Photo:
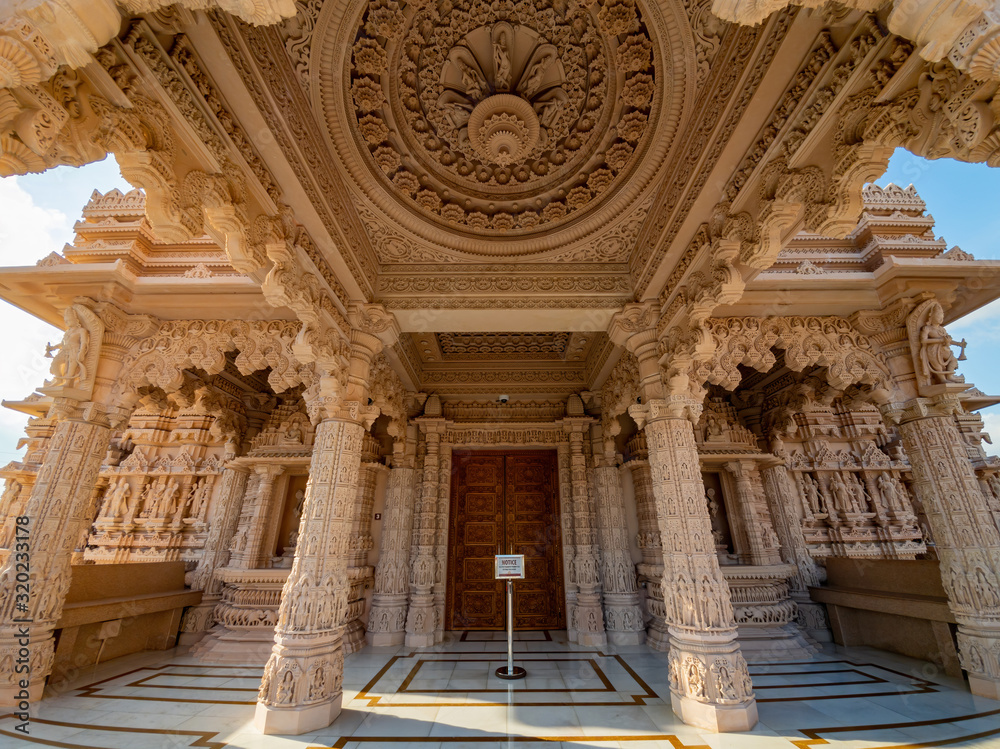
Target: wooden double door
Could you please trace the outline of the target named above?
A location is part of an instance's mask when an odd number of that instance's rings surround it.
[[[504,582],[494,580],[494,555],[501,553],[524,554],[526,579],[513,582],[514,629],[564,629],[565,621],[557,462],[555,451],[505,451],[457,452],[453,455],[450,514],[447,602],[446,618],[448,628],[458,630],[497,630],[506,628],[506,598]]]

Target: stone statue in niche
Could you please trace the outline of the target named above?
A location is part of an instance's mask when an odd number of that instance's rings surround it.
[[[508,91],[511,84],[511,75],[512,71],[510,54],[512,30],[507,24],[495,24],[492,35],[493,39],[494,83],[497,91]]]
[[[164,489],[164,478],[162,477],[156,481],[150,481],[144,488],[140,500],[140,505],[141,509],[139,513],[140,518],[156,517],[155,513],[159,505],[160,498]]]
[[[855,495],[848,488],[842,477],[838,474],[833,474],[830,484],[830,489],[833,495],[835,507],[842,512],[847,513],[853,513],[857,512]]]
[[[809,506],[813,514],[818,514],[822,513],[822,508],[818,486],[815,480],[808,474],[802,474],[802,479],[806,497]]]
[[[49,369],[53,377],[40,391],[53,395],[65,389],[76,391],[78,395],[89,395],[92,391],[104,328],[102,321],[91,309],[82,304],[73,304],[64,311],[65,332],[60,343],[46,345],[45,357],[53,359]]]
[[[188,498],[184,502],[190,506],[189,516],[203,520],[204,513],[207,508],[208,482],[203,478],[192,484]]]
[[[286,704],[292,701],[294,694],[294,685],[295,677],[291,670],[285,672],[284,676],[279,684],[277,691],[277,702],[281,704]]]
[[[956,374],[958,362],[965,359],[965,348],[967,344],[965,340],[956,343],[947,332],[943,325],[943,310],[939,305],[931,308],[928,322],[921,328],[921,350],[920,355],[923,375],[933,382],[941,383],[948,382],[964,382],[964,378]],[[961,355],[957,359],[951,346],[961,346]]]
[[[303,439],[303,433],[301,428],[296,422],[292,422],[286,431],[285,436],[287,441],[295,443],[302,443]]]
[[[527,98],[531,99],[542,87],[546,74],[551,66],[557,59],[557,49],[551,45],[542,45],[537,52],[535,58],[531,61],[526,69],[518,86],[518,90]]]
[[[179,492],[179,487],[175,479],[170,479],[164,487],[160,496],[156,514],[157,517],[172,517],[177,511],[177,500]]]
[[[21,483],[12,479],[8,479],[3,493],[0,497],[0,516],[7,514],[15,501],[19,498],[22,488]]]
[[[461,94],[451,89],[445,89],[438,99],[437,104],[443,115],[457,131],[462,131],[466,126],[474,106]]]
[[[537,97],[532,107],[539,118],[539,124],[547,136],[550,129],[554,127],[565,106],[569,103],[569,97],[562,88],[555,88]]]
[[[129,483],[126,479],[122,478],[117,485],[113,487],[108,498],[106,516],[116,518],[126,516],[130,510],[128,502],[131,492],[131,488]]]
[[[957,374],[958,362],[965,360],[966,341],[956,342],[947,332],[943,324],[944,318],[943,308],[936,300],[927,300],[918,306],[910,315],[907,321],[909,339],[919,383],[925,386],[942,385],[964,383],[964,377]],[[960,354],[957,358],[952,347],[960,347]]]
[[[471,51],[464,47],[457,46],[452,49],[450,56],[461,74],[462,84],[467,96],[477,102],[482,99],[487,90],[487,83],[479,69],[477,61]]]

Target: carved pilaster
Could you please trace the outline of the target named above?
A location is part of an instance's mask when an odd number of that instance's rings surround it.
[[[815,639],[829,641],[831,636],[824,606],[812,601],[807,587],[819,585],[825,577],[823,571],[809,552],[801,528],[801,514],[802,500],[793,484],[787,467],[783,465],[772,465],[761,470],[765,495],[781,548],[781,555],[784,562],[795,565],[797,572],[790,579],[791,598],[796,602],[798,609],[797,622]]]
[[[438,624],[436,620],[437,612],[433,590],[437,572],[437,536],[439,468],[441,430],[437,419],[421,422],[421,429],[425,431],[425,454],[419,498],[414,515],[410,569],[410,604],[407,618],[405,644],[411,647],[424,647],[433,645]]]
[[[729,461],[724,466],[732,477],[736,490],[736,501],[732,509],[732,515],[740,527],[740,535],[744,540],[746,547],[740,550],[742,563],[757,565],[768,565],[781,562],[777,539],[763,493],[760,476],[755,464],[751,461]]]
[[[191,633],[207,631],[214,623],[212,613],[221,596],[223,584],[215,578],[215,571],[227,563],[230,556],[230,545],[235,534],[250,472],[242,468],[228,467],[223,471],[219,495],[216,501],[216,509],[210,524],[202,556],[192,576],[191,588],[203,590],[202,603],[186,610],[181,627],[182,632]]]
[[[566,599],[565,603],[567,627],[567,639],[571,642],[577,642],[577,635],[573,621],[578,589],[573,564],[576,554],[573,513],[572,509],[573,495],[570,462],[570,450],[568,442],[557,445],[557,459],[559,475],[560,509],[563,545],[563,563],[565,579]]]
[[[674,395],[669,402],[653,401],[642,407],[651,420],[645,425],[652,481],[664,558],[663,588],[670,636],[670,679],[672,708],[687,723],[717,731],[749,730],[757,721],[757,710],[747,666],[736,640],[737,633],[728,585],[722,575],[715,550],[692,424],[685,414],[697,415],[701,406]]]
[[[374,568],[368,564],[368,553],[373,546],[371,527],[377,476],[385,467],[377,461],[380,456],[379,446],[367,432],[364,438],[364,457],[359,473],[358,495],[351,523],[350,552],[347,572],[351,590],[348,605],[348,622],[344,637],[344,649],[345,655],[359,650],[365,644],[365,591],[374,585]]]
[[[598,463],[594,470],[595,479],[598,528],[601,556],[601,571],[606,632],[609,641],[616,644],[639,644],[645,640],[645,629],[639,601],[635,570],[630,554],[621,481],[617,466],[607,458],[598,458]]]
[[[569,433],[570,448],[569,452],[572,493],[572,510],[574,525],[575,555],[573,562],[575,581],[578,588],[575,605],[571,619],[571,628],[576,634],[578,645],[603,646],[607,641],[599,591],[600,584],[598,548],[594,508],[588,485],[586,456],[584,452],[584,431],[590,429],[590,419],[569,417],[565,420]]]
[[[413,519],[415,471],[411,465],[404,463],[391,466],[387,485],[383,529],[378,563],[375,572],[375,590],[368,622],[367,637],[372,646],[400,645],[404,642],[409,584],[410,547]]]
[[[637,542],[644,559],[638,566],[639,577],[646,585],[646,608],[651,617],[646,628],[646,644],[653,648],[664,652],[669,649],[669,643],[662,589],[663,555],[651,478],[644,430],[640,430],[629,443],[629,451],[634,457],[626,463],[632,474],[636,503],[638,526]]]
[[[255,483],[255,491],[250,501],[249,522],[240,532],[242,536],[238,542],[237,550],[233,554],[233,561],[230,566],[242,569],[255,569],[269,566],[274,549],[266,548],[266,541],[270,531],[274,524],[273,519],[275,507],[274,484],[279,475],[284,471],[281,465],[265,464],[253,466],[258,479]]]
[[[448,535],[452,457],[452,448],[449,444],[440,446],[439,463],[438,495],[436,529],[435,576],[434,594],[436,618],[435,637],[435,644],[443,642],[446,598],[448,547]]]

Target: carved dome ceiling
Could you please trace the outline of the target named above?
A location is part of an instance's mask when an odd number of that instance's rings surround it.
[[[553,257],[551,250],[588,240],[635,214],[669,148],[687,90],[682,43],[669,43],[662,11],[627,0],[608,0],[591,4],[562,0],[441,0],[373,0],[321,14],[316,27],[322,52],[318,89],[324,116],[339,157],[363,197],[358,210],[380,248],[382,262],[439,262],[445,258]]]

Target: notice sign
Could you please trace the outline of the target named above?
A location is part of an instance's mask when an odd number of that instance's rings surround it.
[[[524,555],[495,555],[495,579],[524,579]]]

